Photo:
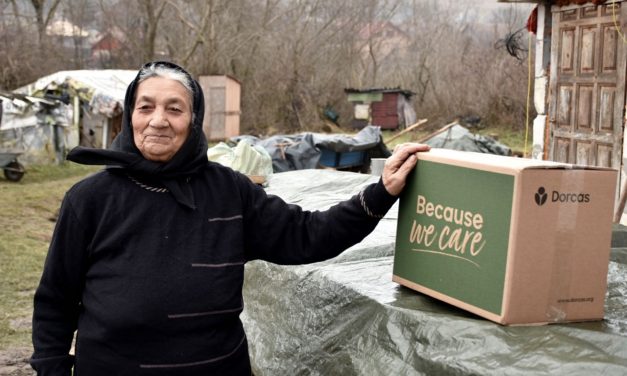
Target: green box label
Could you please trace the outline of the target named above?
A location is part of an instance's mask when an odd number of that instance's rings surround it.
[[[399,218],[397,231],[394,270],[395,275],[475,306],[495,314],[501,314],[503,292],[507,258],[514,184],[514,176],[420,160],[416,168],[409,177],[407,185],[400,199]]]

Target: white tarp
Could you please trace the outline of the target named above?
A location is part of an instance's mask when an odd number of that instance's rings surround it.
[[[102,114],[108,117],[116,116],[122,112],[124,99],[126,90],[131,81],[137,76],[137,70],[73,70],[71,71],[62,71],[40,78],[35,82],[14,91],[18,93],[31,95],[42,90],[54,88],[58,86],[66,84],[77,90],[84,89],[90,91],[91,97],[89,102],[89,106],[92,112]]]

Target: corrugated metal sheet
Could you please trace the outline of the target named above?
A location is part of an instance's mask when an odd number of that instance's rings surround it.
[[[348,101],[351,102],[356,102],[369,103],[379,101],[383,100],[382,99],[382,93],[378,92],[355,93],[351,92],[352,93],[348,93]]]
[[[401,93],[408,97],[415,95],[415,93],[409,90],[402,89],[398,88],[370,88],[366,89],[346,88],[344,89],[345,93],[349,94],[356,93]]]

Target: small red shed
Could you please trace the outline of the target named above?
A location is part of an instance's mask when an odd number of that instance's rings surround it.
[[[348,88],[344,90],[348,96],[348,101],[354,103],[354,115],[351,124],[354,128],[360,129],[367,125],[374,125],[379,126],[383,129],[394,129],[403,128],[408,125],[413,124],[416,120],[416,114],[410,103],[410,98],[416,93],[398,88],[380,88],[360,89]]]

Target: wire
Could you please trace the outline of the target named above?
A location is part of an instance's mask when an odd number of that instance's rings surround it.
[[[611,4],[612,8],[613,20],[615,28],[617,32],[621,37],[623,41],[623,43],[627,44],[627,39],[623,33],[622,33],[618,24],[618,22],[616,14],[616,10],[618,3],[613,3]]]
[[[498,40],[495,44],[495,48],[500,49],[505,48],[509,55],[514,57],[521,62],[524,61],[524,53],[530,51],[524,49],[520,42],[522,32],[526,30],[526,27],[522,27],[516,31],[508,33],[503,39]]]
[[[528,32],[528,86],[526,106],[526,111],[525,134],[523,154],[523,157],[526,158],[527,154],[527,150],[529,127],[529,120],[530,102],[532,82],[532,72],[531,45],[532,37],[530,32]]]

